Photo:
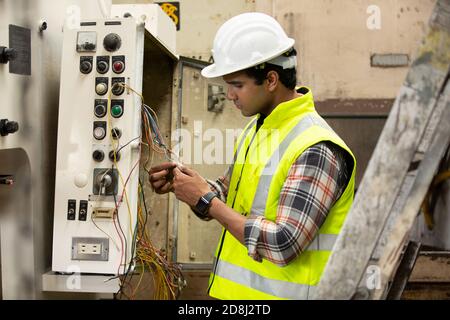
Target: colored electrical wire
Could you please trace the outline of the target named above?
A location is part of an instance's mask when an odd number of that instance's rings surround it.
[[[131,171],[125,183],[117,165],[117,153],[132,142],[140,138],[140,145],[147,146],[148,154],[143,164],[143,159],[139,159],[143,166],[144,171],[150,174],[148,167],[148,162],[153,163],[153,157],[155,153],[163,155],[167,160],[180,162],[177,155],[167,146],[159,129],[158,117],[152,108],[145,104],[143,96],[127,85],[123,83],[115,84],[135,93],[141,98],[142,132],[142,136],[134,139],[119,148],[120,142],[112,140],[112,132],[110,132],[113,150],[113,161],[122,183],[123,189],[122,194],[118,202],[114,195],[118,228],[122,228],[118,215],[118,210],[125,197],[130,217],[130,233],[131,237],[130,250],[131,257],[129,264],[126,256],[123,265],[123,275],[119,276],[119,271],[122,264],[122,255],[118,271],[118,276],[120,280],[120,288],[115,297],[121,298],[134,299],[143,281],[145,270],[151,271],[155,299],[176,299],[185,285],[185,281],[181,272],[181,268],[178,264],[169,262],[165,250],[156,249],[152,243],[148,234],[147,226],[149,214],[149,211],[147,207],[144,188],[140,179],[138,189],[140,197],[138,203],[138,212],[137,219],[134,230],[131,230],[131,211],[126,190],[126,186],[133,172],[135,167]],[[138,268],[142,270],[140,275],[139,280],[134,288],[131,284],[132,273],[134,264]],[[128,250],[127,238],[122,229],[122,234],[125,241],[125,248],[122,252],[126,255]],[[111,92],[108,101],[108,111],[111,106]],[[108,121],[110,127],[111,119],[110,112],[108,112]],[[130,293],[126,292],[129,287]],[[137,261],[141,265],[136,265]]]

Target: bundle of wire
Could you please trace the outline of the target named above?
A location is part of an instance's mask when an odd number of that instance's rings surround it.
[[[116,295],[117,298],[123,298],[134,299],[142,284],[144,275],[146,270],[152,272],[154,299],[176,299],[185,285],[185,281],[181,271],[181,267],[177,264],[169,261],[164,250],[156,248],[153,244],[148,233],[147,226],[149,212],[146,205],[144,189],[141,180],[139,180],[139,188],[140,200],[138,204],[138,217],[137,226],[132,233],[131,256],[129,263],[126,256],[127,248],[126,238],[119,224],[118,233],[123,235],[125,242],[124,259],[121,259],[119,270],[121,266],[127,267],[120,278],[120,288]],[[142,111],[142,128],[143,136],[140,144],[148,146],[148,155],[146,160],[143,164],[144,169],[149,175],[148,162],[153,163],[153,156],[155,152],[164,156],[168,161],[172,161],[176,156],[166,145],[159,129],[157,114],[149,106],[144,103],[144,97],[126,84],[120,83],[118,85],[122,86],[138,95],[141,99]],[[115,198],[117,210],[124,197],[128,203],[125,187],[132,173],[124,183],[122,178],[123,192],[118,202]],[[115,159],[117,153],[137,138],[136,138],[119,148],[119,143],[113,147]],[[132,274],[140,272],[139,280],[134,287],[132,283]],[[144,290],[147,286],[143,286],[141,290]],[[118,165],[114,159],[114,165]],[[133,266],[137,266],[133,272]]]

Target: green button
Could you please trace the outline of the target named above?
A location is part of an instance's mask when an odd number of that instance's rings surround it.
[[[123,111],[122,106],[120,105],[114,105],[111,110],[111,112],[113,116],[114,117],[118,117],[122,115]]]

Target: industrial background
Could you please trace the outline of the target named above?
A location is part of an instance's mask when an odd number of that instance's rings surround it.
[[[358,160],[357,187],[360,183],[400,88],[406,77],[421,40],[426,36],[427,28],[436,0],[296,0],[181,0],[161,2],[150,23],[147,19],[143,65],[142,94],[145,101],[157,114],[162,137],[173,144],[177,142],[172,135],[178,128],[190,134],[184,138],[203,149],[209,144],[203,133],[213,127],[224,133],[228,130],[242,128],[247,122],[228,100],[218,98],[227,88],[222,80],[207,80],[200,75],[200,70],[211,62],[211,49],[215,33],[226,20],[240,13],[255,11],[266,13],[276,18],[296,43],[298,54],[298,83],[312,89],[318,111],[353,150]],[[57,168],[58,114],[62,84],[63,25],[68,23],[76,8],[80,8],[81,21],[103,19],[107,11],[121,18],[126,11],[140,19],[139,8],[130,5],[147,5],[159,2],[126,0],[98,1],[0,0],[0,46],[8,47],[8,26],[12,24],[31,29],[31,64],[29,75],[11,74],[6,64],[0,64],[0,95],[4,102],[0,110],[0,118],[18,121],[21,130],[6,137],[0,137],[0,177],[13,177],[14,185],[0,185],[1,293],[2,299],[37,299],[110,298],[117,288],[96,279],[80,289],[66,287],[71,275],[62,279],[52,271],[52,254],[54,230],[55,182]],[[216,221],[203,222],[196,218],[188,206],[178,202],[173,194],[162,196],[153,194],[142,163],[140,175],[149,213],[146,227],[151,245],[170,261],[180,264],[186,284],[179,299],[208,299],[206,288],[221,227]],[[449,206],[450,193],[446,184],[435,212],[436,228],[430,232],[419,214],[411,238],[421,241],[423,248],[403,295],[404,299],[431,298],[450,299],[450,272],[446,250],[450,250]],[[161,283],[152,281],[155,269],[150,268],[130,276],[120,298],[149,299],[160,298]],[[183,150],[180,155],[183,161],[206,177],[215,179],[226,170],[226,163],[199,163],[194,151]],[[153,157],[153,163],[162,162],[165,158],[143,147],[142,157]]]

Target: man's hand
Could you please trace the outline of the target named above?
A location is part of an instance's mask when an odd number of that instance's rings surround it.
[[[158,194],[165,194],[172,191],[173,175],[173,169],[178,165],[174,163],[163,163],[150,169],[150,175],[149,179],[153,189]]]
[[[191,169],[184,167],[177,167],[173,169],[173,173],[174,177],[173,184],[174,193],[179,200],[184,202],[192,207],[195,207],[201,197],[207,193],[211,191],[210,187],[206,180],[200,176],[197,172]]]

